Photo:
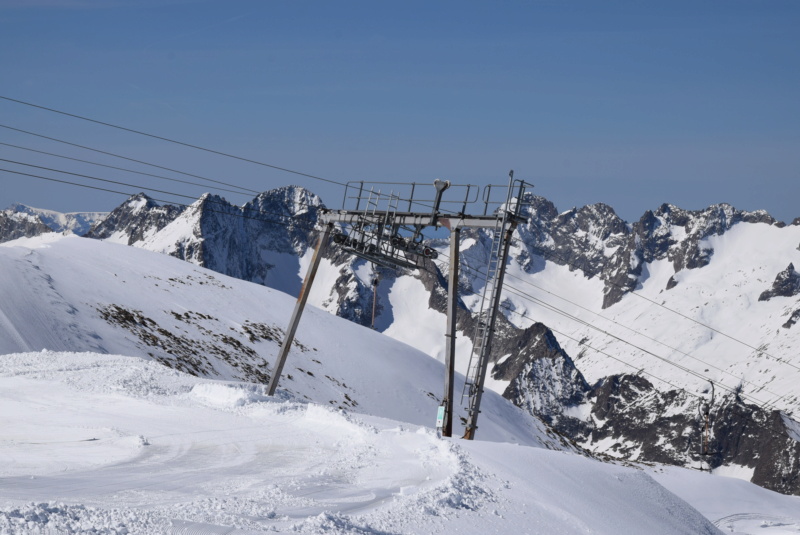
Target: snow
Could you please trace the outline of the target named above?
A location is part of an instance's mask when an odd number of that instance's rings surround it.
[[[0,530],[4,533],[264,533],[473,533],[489,531],[551,533],[717,533],[711,523],[640,470],[603,464],[572,454],[516,445],[439,439],[431,429],[360,414],[351,414],[289,398],[270,398],[258,393],[262,386],[199,379],[135,357],[46,351],[5,355],[0,361],[0,410],[3,428],[17,431],[0,442],[4,459],[0,495]]]
[[[269,371],[276,356],[282,339],[252,341],[242,327],[249,322],[284,329],[297,299],[275,290],[215,273],[169,256],[103,241],[45,234],[37,238],[14,240],[0,247],[0,354],[42,350],[95,352],[155,358],[180,368],[185,362],[184,349],[203,348],[195,360],[211,378],[244,379],[242,366],[232,364],[231,358],[245,359],[253,368]],[[295,338],[303,347],[291,350],[280,386],[313,401],[335,407],[368,407],[373,414],[423,425],[434,424],[444,382],[444,366],[423,353],[380,334],[308,306]],[[542,424],[494,393],[484,398],[484,413],[480,433],[484,439],[534,444],[558,444],[557,440],[547,436]],[[101,311],[118,306],[154,323],[144,337],[135,335],[143,320],[129,330],[103,318]],[[464,377],[458,376],[454,388],[461,390]],[[255,356],[248,358],[241,348],[250,348]]]
[[[717,467],[713,470],[713,474],[717,476],[741,479],[749,482],[752,479],[755,469],[749,467],[732,464]]]
[[[201,241],[195,236],[196,226],[196,213],[202,201],[198,200],[182,212],[178,217],[152,236],[147,239],[135,243],[134,246],[161,253],[168,254],[174,253],[177,247],[187,247],[188,244]],[[188,261],[195,260],[190,258]]]
[[[147,203],[147,198],[141,196],[134,199],[132,199],[127,202],[127,206],[131,214],[136,214],[142,211],[146,207]]]
[[[446,315],[429,308],[424,309],[418,305],[429,302],[430,295],[420,280],[413,277],[401,277],[394,281],[389,292],[389,299],[395,320],[389,328],[385,330],[383,334],[418,348],[438,348],[437,355],[439,360],[443,360],[444,342],[443,334],[446,330]]]
[[[394,320],[389,327],[382,331],[385,335],[419,349],[439,361],[444,363],[446,344],[444,334],[446,330],[446,315],[429,308],[421,309],[420,303],[428,304],[430,297],[423,284],[419,279],[412,277],[401,277],[392,282],[388,294]],[[470,339],[461,331],[456,331],[456,352],[455,371],[462,375],[466,375],[473,347]],[[487,376],[486,383],[487,388],[493,385],[492,390],[501,395],[509,381],[496,381]],[[456,391],[460,392],[460,386],[456,386]]]
[[[800,530],[800,497],[782,495],[762,488],[742,480],[725,477],[719,477],[693,470],[673,467],[658,467],[647,470],[649,474],[663,486],[691,504],[725,533],[760,535],[796,535]]]
[[[292,349],[277,396],[265,396],[265,385],[239,381],[239,370],[208,355],[211,367],[206,377],[191,376],[155,361],[149,354],[167,358],[156,346],[145,346],[131,333],[102,319],[97,307],[112,304],[137,311],[174,335],[182,332],[210,348],[222,333],[237,338],[272,363],[279,342],[264,340],[252,343],[237,330],[248,321],[285,326],[296,299],[271,289],[219,275],[168,256],[94,240],[46,235],[0,245],[0,427],[0,533],[445,533],[718,533],[711,521],[723,527],[733,525],[742,533],[775,533],[796,499],[770,493],[738,479],[709,476],[720,502],[709,502],[709,493],[695,493],[694,471],[658,472],[601,463],[573,453],[538,422],[492,392],[485,393],[477,442],[439,438],[432,427],[445,372],[440,362],[393,339],[308,306],[296,337],[305,349]],[[418,299],[423,285],[407,281],[391,289],[395,299]],[[195,323],[178,322],[173,313],[192,313]],[[432,336],[414,343],[443,344]],[[756,509],[742,497],[759,496]]]

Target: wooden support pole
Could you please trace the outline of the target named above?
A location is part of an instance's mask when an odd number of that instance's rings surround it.
[[[306,304],[322,255],[326,249],[333,226],[332,223],[328,223],[316,246],[314,253],[299,295],[282,344],[270,381],[268,389],[268,395],[273,396],[276,391],[284,365],[293,341],[298,325]]]
[[[456,341],[456,325],[458,290],[459,255],[460,227],[455,227],[450,234],[450,260],[448,280],[447,323],[445,359],[445,387],[443,403],[445,408],[442,436],[452,437],[453,415],[453,406],[454,376]]]

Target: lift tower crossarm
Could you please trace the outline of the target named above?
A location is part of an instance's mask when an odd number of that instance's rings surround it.
[[[438,226],[450,229],[455,228],[492,228],[500,216],[466,216],[432,217],[431,215],[408,212],[397,212],[393,217],[393,223],[404,226]],[[321,213],[320,218],[323,223],[330,223],[353,224],[361,222],[370,215],[364,211],[333,210]],[[375,222],[379,223],[382,219],[375,215]]]

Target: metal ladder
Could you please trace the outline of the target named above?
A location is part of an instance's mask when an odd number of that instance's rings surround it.
[[[489,312],[490,306],[486,303],[491,303],[497,287],[497,279],[500,251],[502,247],[502,238],[505,225],[505,216],[502,220],[498,219],[493,231],[493,235],[487,271],[486,283],[484,287],[473,338],[473,346],[467,370],[466,379],[462,393],[462,404],[465,395],[473,397],[479,381],[479,364],[483,350],[489,337]]]
[[[469,398],[467,409],[468,418],[464,438],[472,439],[477,428],[477,422],[485,378],[489,362],[492,338],[505,269],[508,234],[515,229],[520,207],[521,199],[514,201],[512,184],[510,182],[505,205],[501,208],[503,215],[495,224],[487,272],[487,278],[483,293],[475,331],[473,349],[471,353],[464,387],[462,391],[462,403],[466,394]]]

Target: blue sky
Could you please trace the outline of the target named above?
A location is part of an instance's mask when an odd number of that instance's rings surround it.
[[[39,104],[340,181],[383,180],[429,182],[439,177],[459,184],[503,182],[510,168],[561,209],[604,201],[629,221],[667,201],[692,210],[723,201],[747,210],[763,209],[788,222],[800,214],[800,3],[792,1],[652,2],[617,1],[445,2],[365,2],[0,0],[0,95]],[[0,123],[259,190],[295,183],[314,189],[332,207],[341,201],[339,187],[97,126],[0,100]],[[125,198],[0,172],[0,208],[16,202],[63,211],[110,210]],[[181,186],[91,167],[0,145],[0,158],[78,172],[198,196],[205,188]],[[113,159],[0,128],[0,142],[118,165]],[[231,201],[242,204],[251,196],[224,194]],[[2,168],[32,172],[18,165],[0,161]]]

